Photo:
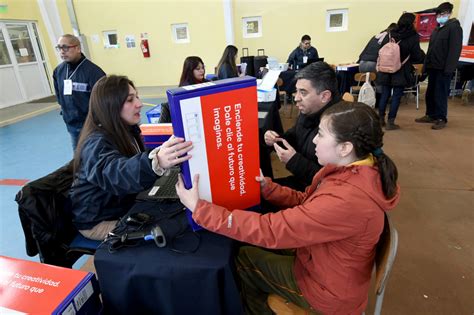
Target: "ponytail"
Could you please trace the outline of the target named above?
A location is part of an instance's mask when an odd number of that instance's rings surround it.
[[[381,180],[383,193],[388,198],[392,198],[396,194],[397,190],[397,186],[398,172],[397,168],[395,164],[390,157],[383,152],[381,148],[377,148],[373,153],[376,158],[378,168]]]

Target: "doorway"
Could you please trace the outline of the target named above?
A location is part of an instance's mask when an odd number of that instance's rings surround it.
[[[48,79],[49,77],[44,52],[41,46],[41,42],[38,35],[37,26],[35,22],[0,21],[0,108],[3,108],[14,105],[49,96],[52,94]]]

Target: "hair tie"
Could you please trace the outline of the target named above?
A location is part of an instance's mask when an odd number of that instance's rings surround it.
[[[381,147],[376,148],[375,150],[373,150],[372,154],[377,157],[381,156],[384,153]]]

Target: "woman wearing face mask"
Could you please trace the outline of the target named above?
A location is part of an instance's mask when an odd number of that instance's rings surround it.
[[[426,111],[425,116],[415,119],[416,123],[427,123],[434,124],[430,127],[435,130],[443,129],[447,123],[447,111],[449,92],[449,88],[452,76],[456,68],[460,55],[462,47],[462,29],[458,20],[454,18],[450,18],[454,6],[450,2],[446,2],[439,5],[436,10],[437,16],[438,27],[432,32],[424,66],[424,69],[428,76],[428,84],[425,97],[426,107]]]

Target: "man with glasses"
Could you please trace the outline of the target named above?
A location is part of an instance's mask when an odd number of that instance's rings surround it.
[[[61,108],[61,114],[71,137],[73,149],[75,151],[80,133],[88,112],[90,94],[93,86],[100,78],[106,75],[102,69],[87,59],[81,52],[81,44],[78,38],[69,34],[65,34],[60,37],[56,48],[63,62],[56,67],[53,74],[53,78],[56,96]]]
[[[315,60],[319,58],[318,52],[317,52],[316,48],[311,46],[311,37],[308,35],[304,35],[301,39],[300,45],[293,50],[289,56],[287,62],[293,70],[297,70],[301,69],[311,60]]]
[[[456,68],[460,55],[462,47],[462,29],[458,20],[454,18],[450,19],[453,8],[452,4],[448,2],[444,2],[436,8],[437,19],[438,25],[431,35],[428,49],[425,61],[424,69],[428,76],[428,84],[425,97],[426,107],[426,112],[425,116],[414,120],[418,123],[431,123],[432,130],[439,130],[444,128],[447,123],[447,108],[451,78]]]

